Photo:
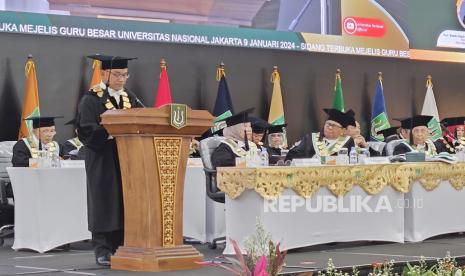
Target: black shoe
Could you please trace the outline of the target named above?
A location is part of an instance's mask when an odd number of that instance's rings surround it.
[[[105,266],[109,267],[111,265],[110,258],[110,254],[107,254],[102,256],[96,257],[96,264],[101,266]]]

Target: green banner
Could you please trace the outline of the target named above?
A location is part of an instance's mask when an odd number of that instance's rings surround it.
[[[274,31],[270,30],[210,26],[163,23],[123,20],[90,18],[83,17],[4,11],[0,11],[0,32],[71,37],[98,39],[127,40],[166,43],[172,43],[239,47],[307,51],[305,44],[299,33]]]

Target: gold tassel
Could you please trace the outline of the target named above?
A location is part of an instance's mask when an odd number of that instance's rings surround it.
[[[381,88],[383,88],[383,81],[382,72],[378,72],[378,80],[379,80],[381,84]]]
[[[427,76],[426,86],[427,88],[430,87],[432,88],[433,86],[432,80],[432,76],[430,75]]]
[[[225,72],[225,68],[224,68],[225,66],[223,62],[222,63],[221,61],[220,66],[217,70],[216,75],[216,80],[219,81],[221,80],[221,77],[226,76]]]
[[[27,78],[29,74],[31,69],[36,67],[35,66],[34,61],[33,62],[32,56],[29,56],[25,66],[25,75]]]
[[[336,76],[334,90],[336,89],[337,85],[337,81],[341,79],[341,71],[342,70],[338,69],[336,71]]]
[[[277,79],[278,81],[280,80],[280,76],[278,71],[278,67],[277,66],[273,66],[273,71],[271,75],[271,83],[274,83]]]
[[[100,68],[100,61],[98,60],[94,60],[93,63],[92,69],[93,67],[93,69],[98,68]]]
[[[164,58],[162,58],[160,62],[160,72],[161,70],[159,78],[160,77],[161,79],[161,73],[164,69],[165,71],[167,67],[166,62]]]

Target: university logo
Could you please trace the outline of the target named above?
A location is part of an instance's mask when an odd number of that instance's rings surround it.
[[[187,120],[187,106],[183,104],[171,104],[170,106],[171,110],[170,115],[170,125],[176,128],[176,129],[180,129],[186,126]]]

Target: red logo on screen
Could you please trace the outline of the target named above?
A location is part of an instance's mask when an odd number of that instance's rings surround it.
[[[375,19],[371,18],[351,17],[346,17],[343,21],[343,28],[344,32],[350,35],[359,36],[381,37],[385,35],[386,30],[386,26],[383,20]]]

